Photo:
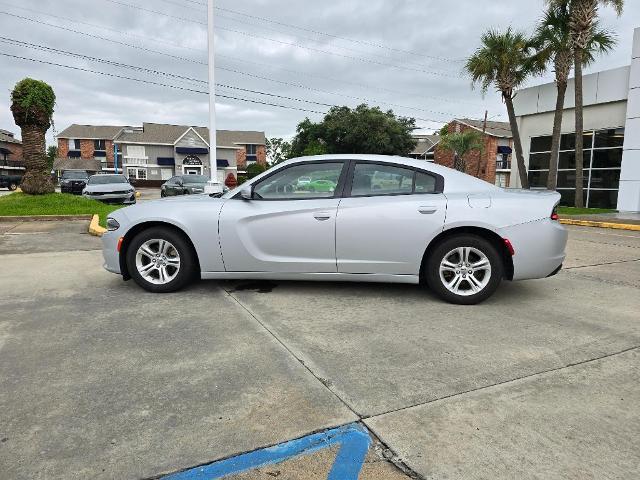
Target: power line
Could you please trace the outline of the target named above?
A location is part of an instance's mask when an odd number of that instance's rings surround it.
[[[34,23],[43,25],[67,31],[81,35],[113,43],[148,52],[161,55],[180,60],[203,65],[207,65],[207,62],[204,62],[159,51],[115,40],[98,35],[88,33],[54,24],[16,14],[4,11],[0,11],[0,14],[7,15]]]
[[[276,39],[226,27],[217,26],[216,29],[235,33],[250,37],[269,41],[280,44],[321,53],[340,57],[355,61],[411,71],[425,74],[450,78],[459,78],[459,77],[439,72],[382,62],[376,60],[352,56],[308,46]],[[187,22],[207,26],[206,22],[203,22],[173,15],[161,11],[149,9],[117,0],[104,0],[106,1],[115,4],[146,12],[152,13]]]
[[[148,84],[165,87],[202,94],[209,94],[209,92],[191,88],[157,82],[105,72],[98,71],[67,65],[26,57],[19,56],[0,52],[0,55],[16,59],[40,63],[94,74],[117,78]],[[250,99],[220,94],[215,97],[235,100],[252,103],[265,105],[288,109],[297,110],[305,112],[321,114],[324,115],[326,112],[317,111],[267,102],[259,100]]]
[[[322,79],[375,91],[406,95],[425,99],[484,107],[484,105],[445,97],[431,96],[413,92],[401,91],[377,86],[373,86],[355,82],[289,69],[275,65],[243,59],[226,55],[217,54],[218,57],[238,62],[268,67],[286,72],[318,79]],[[126,35],[150,41],[156,43],[162,43],[187,50],[205,53],[206,49],[199,49],[191,47],[185,47],[176,43],[153,37],[138,35],[132,33],[78,20],[72,19],[17,6],[0,1],[1,4],[14,8],[35,13],[62,20],[85,25],[95,28],[111,31],[120,35]],[[172,55],[167,53],[148,49],[141,47],[78,31],[57,25],[44,22],[34,19],[5,12],[0,12],[9,15],[29,21],[87,36],[100,39],[146,51],[199,64],[205,65],[206,63]],[[244,72],[234,70],[235,74],[250,75]],[[269,81],[279,82],[279,81],[268,77]],[[380,103],[391,104],[387,102],[377,101]]]

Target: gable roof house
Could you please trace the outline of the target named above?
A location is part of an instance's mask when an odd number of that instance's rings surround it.
[[[209,130],[205,127],[151,123],[144,123],[140,127],[122,126],[118,127],[79,125],[73,125],[58,135],[60,154],[62,158],[85,160],[85,163],[73,162],[74,166],[69,168],[83,168],[77,165],[89,165],[89,161],[101,160],[101,171],[114,171],[117,165],[117,171],[137,180],[138,185],[157,185],[175,175],[192,174],[209,175],[210,170],[209,147]],[[243,172],[248,164],[257,163],[266,164],[266,140],[264,132],[217,130],[216,160],[218,171],[218,180],[223,183],[230,172],[237,177],[238,171]],[[104,147],[100,140],[104,141],[105,155],[94,147]],[[71,164],[68,160],[63,164]]]
[[[447,126],[449,132],[461,132],[471,129],[475,130],[483,134],[484,151],[482,153],[472,152],[465,157],[466,163],[466,173],[503,188],[509,187],[513,141],[511,129],[508,122],[487,121],[485,126],[483,120],[479,120],[463,118],[451,121]],[[453,168],[454,162],[454,153],[436,147],[435,156],[435,163]]]
[[[440,135],[419,135],[417,134],[412,136],[416,141],[416,146],[412,152],[408,156],[415,159],[430,161],[434,161],[435,153],[436,148],[440,140]]]

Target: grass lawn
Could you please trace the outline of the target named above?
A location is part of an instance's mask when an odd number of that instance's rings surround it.
[[[572,215],[586,215],[606,213],[613,213],[617,211],[612,209],[590,208],[586,208],[564,207],[560,206],[558,209],[558,214],[561,215],[571,216]]]
[[[74,215],[97,214],[100,216],[100,224],[105,227],[106,218],[109,213],[122,207],[122,205],[112,205],[106,204],[79,196],[68,194],[56,193],[43,195],[33,196],[18,192],[0,197],[0,216],[19,216],[42,215]]]

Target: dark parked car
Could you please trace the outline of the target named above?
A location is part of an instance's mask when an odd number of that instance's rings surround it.
[[[194,194],[199,194],[204,193],[206,183],[210,180],[209,177],[202,175],[184,175],[180,176],[175,176],[166,181],[161,187],[161,197]]]
[[[7,188],[11,191],[15,191],[20,184],[22,180],[22,175],[8,175],[0,174],[0,188]]]
[[[62,193],[70,193],[78,195],[81,195],[88,181],[89,176],[86,170],[64,170],[60,179],[60,187]]]

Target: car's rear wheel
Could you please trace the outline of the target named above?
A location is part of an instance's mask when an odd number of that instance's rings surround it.
[[[172,229],[164,227],[155,227],[143,231],[136,235],[127,249],[126,258],[129,273],[136,283],[146,290],[155,293],[164,293],[176,291],[182,288],[192,280],[196,271],[196,263],[193,252],[184,236]]]
[[[467,305],[476,304],[483,301],[492,295],[498,287],[504,275],[504,267],[500,253],[492,243],[484,238],[469,234],[463,234],[446,239],[438,244],[432,251],[427,261],[426,270],[426,278],[429,286],[439,297],[451,303]]]

